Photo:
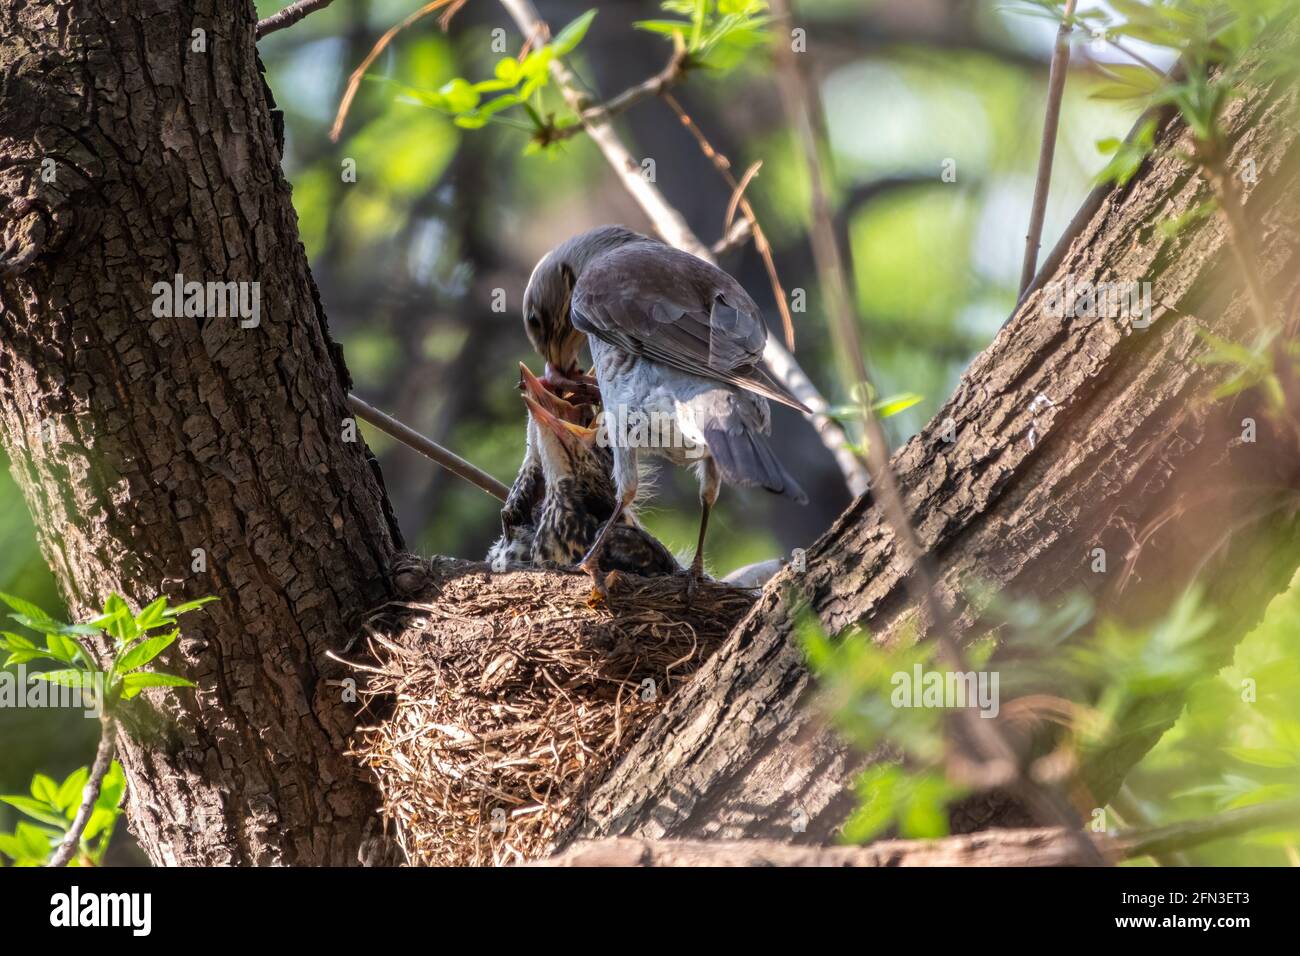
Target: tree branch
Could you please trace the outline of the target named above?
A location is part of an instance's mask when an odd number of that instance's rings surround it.
[[[502,501],[506,501],[509,491],[507,486],[476,466],[394,418],[375,408],[353,394],[348,394],[349,403],[357,416],[398,441],[426,456],[445,469]]]
[[[297,0],[276,13],[258,21],[255,35],[259,39],[273,32],[290,27],[312,13],[329,6],[334,0]]]
[[[553,857],[528,864],[543,867],[657,867],[702,866],[742,867],[759,866],[806,867],[942,867],[1089,866],[1101,860],[1113,862],[1179,850],[1300,819],[1300,800],[1231,810],[1219,816],[1117,834],[1083,834],[1063,828],[1001,829],[931,840],[885,840],[862,846],[816,846],[794,845],[771,840],[656,840],[621,837],[579,842]]]
[[[1022,295],[1034,279],[1050,185],[1060,116],[1061,104],[1070,58],[1070,37],[1073,27],[1072,19],[1077,0],[1066,0],[1063,20],[1059,29],[1050,68],[1047,104],[1033,201],[1022,268],[1022,275],[1019,288]]]
[[[65,836],[46,865],[50,867],[64,867],[71,861],[79,849],[82,836],[92,816],[101,791],[103,782],[112,764],[116,751],[116,731],[113,719],[105,712],[101,717],[101,735],[96,754],[88,779],[83,789],[81,803]]]
[[[589,106],[578,113],[583,124],[553,130],[548,133],[548,139],[552,142],[567,139],[584,131],[585,127],[592,123],[606,123],[641,102],[664,94],[685,76],[688,57],[684,50],[678,50],[660,72],[599,105]]]

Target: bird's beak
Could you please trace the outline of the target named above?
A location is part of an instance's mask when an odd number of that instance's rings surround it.
[[[595,430],[578,424],[582,416],[580,408],[555,395],[531,371],[522,361],[520,367],[523,398],[533,418],[564,440],[571,440],[575,437],[586,443],[594,438]]]
[[[531,394],[525,393],[523,398],[533,418],[540,424],[546,427],[559,437],[562,441],[569,442],[575,440],[585,443],[591,441],[595,434],[595,429],[581,426],[558,417],[549,410]]]

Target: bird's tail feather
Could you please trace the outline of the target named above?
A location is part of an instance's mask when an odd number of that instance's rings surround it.
[[[812,410],[790,392],[765,363],[760,363],[752,368],[749,375],[737,383],[746,389],[788,406],[808,416],[813,414]]]
[[[808,499],[803,490],[782,464],[763,435],[749,429],[706,428],[703,432],[704,438],[724,480],[730,483],[745,486],[758,486],[774,493],[788,497],[800,504],[806,504]]]

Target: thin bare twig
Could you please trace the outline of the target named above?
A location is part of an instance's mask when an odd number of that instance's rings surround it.
[[[429,14],[454,3],[451,13],[464,4],[465,0],[433,0],[414,12],[383,34],[350,77],[330,132],[330,141],[337,142],[347,115],[362,79],[368,69],[397,34]]]
[[[597,122],[607,122],[645,100],[662,95],[685,76],[688,58],[684,50],[676,50],[667,65],[660,72],[599,105],[588,106],[579,112],[581,124],[553,130],[547,133],[547,141],[552,142],[563,140],[583,132],[586,124]]]
[[[747,173],[744,182],[738,181],[732,173],[730,160],[714,148],[702,131],[671,93],[663,93],[663,99],[669,105],[696,140],[702,151],[713,164],[732,190],[733,202],[738,203],[741,211],[750,222],[756,248],[764,263],[783,324],[787,347],[793,354],[794,346],[793,320],[790,313],[786,295],[775,266],[772,248],[759,224],[752,206],[743,193],[751,173]]]
[[[669,243],[703,258],[709,258],[709,250],[692,232],[680,212],[668,204],[658,192],[657,188],[642,175],[640,164],[622,143],[608,119],[598,115],[583,120],[583,127],[617,173],[624,187],[644,210],[658,232]],[[524,36],[550,38],[549,26],[540,18],[531,0],[500,0]],[[580,90],[578,80],[562,59],[557,58],[551,62],[552,77],[568,105],[580,116],[589,104],[587,95]]]
[[[330,5],[334,0],[297,0],[276,13],[257,21],[255,36],[259,39],[270,33],[292,26],[310,14]]]
[[[1266,282],[1258,266],[1258,257],[1253,237],[1245,219],[1242,196],[1216,144],[1210,154],[1201,156],[1201,163],[1227,225],[1228,245],[1245,281],[1251,316],[1257,332],[1262,336],[1267,334],[1271,326],[1272,307],[1269,301]]]
[[[1146,830],[1152,830],[1152,825],[1140,802],[1127,784],[1122,784],[1119,790],[1111,800],[1111,805],[1121,818],[1121,822],[1127,827],[1132,828],[1140,827]],[[1180,851],[1150,853],[1152,861],[1158,866],[1187,866],[1191,863]]]
[[[811,195],[811,221],[810,236],[815,264],[824,296],[830,333],[835,345],[836,356],[846,392],[853,396],[855,385],[866,382],[868,377],[847,275],[833,227],[833,215],[827,187],[823,175],[823,163],[817,130],[813,94],[785,37],[778,31],[775,47],[778,86],[788,119],[794,128],[797,140],[803,151]],[[792,23],[792,10],[787,0],[772,3],[773,16],[781,23]]]
[[[1085,199],[1049,254],[1039,267],[1031,283],[1020,295],[1014,311],[1018,311],[1028,297],[1038,291],[1064,260],[1074,242],[1083,232],[1107,198],[1116,188],[1114,181],[1107,180],[1095,186]],[[1147,108],[1137,119],[1124,139],[1125,144],[1132,144],[1149,122],[1162,127],[1176,112],[1177,107],[1167,102]],[[1180,60],[1166,75],[1166,82],[1179,82],[1186,78],[1186,68]]]
[[[752,236],[752,227],[748,219],[741,217],[733,222],[731,226],[718,241],[711,246],[711,251],[714,256],[719,258],[744,245]]]
[[[744,191],[763,165],[763,160],[756,160],[746,171],[737,185],[729,202],[724,219],[724,233],[730,231],[732,225],[740,203],[744,197]]]
[[[79,850],[82,836],[92,816],[101,792],[103,782],[112,765],[116,750],[116,730],[113,718],[106,712],[100,715],[101,734],[94,761],[82,793],[82,800],[67,832],[46,865],[50,867],[62,867],[67,865]]]
[[[1106,35],[1105,40],[1111,47],[1127,56],[1156,75],[1163,75],[1164,71],[1162,70],[1152,62],[1123,44],[1118,40]]]
[[[355,395],[349,394],[349,403],[357,416],[402,443],[426,456],[445,469],[502,501],[506,500],[509,490],[505,485],[473,464],[441,446],[394,418],[368,404]]]
[[[1022,295],[1032,282],[1035,274],[1050,186],[1063,94],[1070,61],[1070,44],[1076,0],[1067,0],[1050,67],[1047,102],[1033,202],[1028,230],[1019,289]]]

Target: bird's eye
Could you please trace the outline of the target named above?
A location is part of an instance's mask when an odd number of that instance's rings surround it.
[[[526,318],[526,324],[531,329],[536,329],[540,328],[541,324],[540,320],[536,313],[529,313]]]

